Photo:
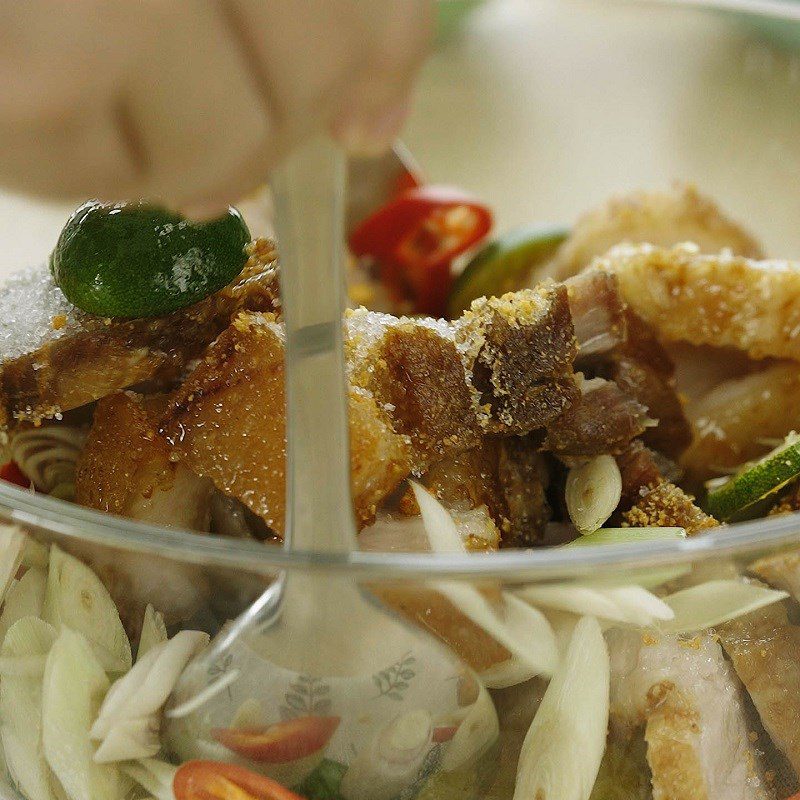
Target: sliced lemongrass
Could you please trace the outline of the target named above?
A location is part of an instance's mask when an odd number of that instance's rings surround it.
[[[59,630],[66,627],[79,632],[85,636],[106,671],[110,673],[125,673],[132,667],[131,648],[116,606],[103,583],[87,565],[53,545],[51,551],[43,614],[44,618]]]
[[[15,622],[27,616],[41,617],[44,599],[46,580],[46,574],[43,570],[36,568],[29,568],[18,582],[17,580],[8,591],[0,618],[0,642],[1,644],[7,632]]]
[[[499,722],[493,702],[486,688],[482,684],[479,688],[479,695],[458,727],[444,754],[441,767],[444,772],[451,772],[464,765],[471,764],[496,741],[499,735]]]
[[[517,595],[527,602],[538,607],[570,612],[576,614],[596,617],[615,622],[647,626],[659,621],[672,619],[674,612],[664,601],[640,586],[599,587],[574,584],[555,584],[551,585],[533,585],[517,590]]]
[[[22,561],[23,566],[30,568],[37,568],[43,570],[47,570],[49,559],[49,547],[37,541],[31,535],[26,535]]]
[[[148,792],[157,800],[175,800],[172,787],[174,778],[177,769],[174,765],[155,759],[149,758],[138,760],[122,765],[121,770]]]
[[[158,716],[153,715],[144,718],[136,719],[128,719],[118,722],[101,741],[94,755],[95,763],[107,763],[133,760],[139,758],[148,758],[158,753],[161,748],[159,733],[160,729]]]
[[[0,603],[5,598],[6,594],[12,583],[22,562],[25,544],[27,537],[19,527],[12,525],[0,524]]]
[[[168,637],[163,615],[154,609],[152,605],[148,604],[145,610],[143,620],[137,651],[137,661],[141,660],[144,655],[157,645],[167,641]]]
[[[430,492],[417,482],[411,481],[411,486],[421,514],[432,552],[440,553],[466,552],[466,548],[454,520],[448,511]]]
[[[613,513],[621,500],[622,484],[620,471],[614,458],[609,455],[601,455],[592,458],[583,464],[570,469],[566,481],[565,496],[567,508],[570,518],[577,529],[583,533],[589,533],[599,529]]]
[[[95,756],[96,761],[126,760],[156,755],[161,747],[158,738],[152,731],[158,731],[160,712],[188,661],[208,643],[208,634],[192,631],[181,631],[172,639],[155,646],[139,660],[127,674],[116,681],[109,690],[90,731],[91,739],[103,741]]]
[[[19,677],[40,678],[43,676],[46,662],[46,655],[33,655],[16,657],[0,656],[0,676],[7,677]]]
[[[698,631],[716,626],[788,597],[788,593],[737,580],[712,580],[676,592],[663,598],[664,602],[674,611],[674,619],[661,623],[660,627],[666,631],[678,633]]]
[[[461,612],[505,647],[514,657],[510,662],[492,669],[485,677],[489,684],[498,688],[526,680],[538,674],[551,675],[558,658],[554,636],[544,616],[505,591],[501,595],[501,607],[500,614],[476,588],[468,584],[449,581],[436,582],[434,588],[450,600]],[[411,483],[433,551],[441,553],[467,552],[451,514],[434,496],[418,483]]]
[[[600,626],[595,618],[585,617],[577,624],[564,657],[550,682],[522,746],[518,767],[514,800],[531,800],[535,798],[551,798],[555,800],[587,800],[594,784],[605,748],[609,709],[610,666],[608,653]]]
[[[602,528],[578,538],[568,543],[562,547],[574,547],[602,545],[627,544],[648,541],[669,541],[687,538],[685,528],[675,527],[628,527],[626,528]]]
[[[4,674],[0,683],[0,734],[8,770],[17,787],[28,800],[54,800],[53,787],[53,777],[43,753],[42,736],[42,672],[32,676]],[[9,628],[0,651],[2,661],[19,661],[45,658],[56,638],[56,632],[53,627],[34,617],[24,617]]]
[[[515,677],[512,682],[520,682],[536,675],[551,675],[558,662],[558,653],[554,633],[543,614],[506,591],[501,594],[500,608],[496,608],[476,589],[468,584],[451,581],[439,581],[432,586],[447,598],[462,613],[501,644],[519,661],[520,665],[507,665]],[[497,687],[510,684],[501,680]]]
[[[95,746],[89,736],[90,728],[109,685],[108,679],[88,640],[79,632],[63,626],[48,655],[43,684],[42,711],[44,752],[48,763],[71,800],[117,800],[122,797],[123,783],[116,765],[99,764],[94,761]]]

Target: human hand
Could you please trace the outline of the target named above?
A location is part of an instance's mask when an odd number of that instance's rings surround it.
[[[286,151],[311,134],[327,130],[353,152],[379,151],[393,140],[403,121],[413,78],[426,50],[432,21],[432,0],[143,0],[133,3],[126,0],[27,0],[23,3],[0,0],[0,183],[17,190],[53,198],[97,197],[112,200],[145,196],[204,214],[233,202],[264,181],[269,170]]]

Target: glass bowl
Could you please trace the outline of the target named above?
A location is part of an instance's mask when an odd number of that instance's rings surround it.
[[[406,141],[431,179],[465,186],[495,207],[499,230],[531,221],[564,222],[614,193],[681,179],[695,182],[762,238],[770,255],[790,257],[800,255],[800,197],[795,184],[800,172],[800,59],[783,38],[778,3],[738,3],[736,14],[678,3],[500,1],[477,7],[460,35],[444,42],[423,71]],[[452,674],[452,692],[462,711],[438,720],[425,701],[426,665],[404,657],[367,676],[375,687],[361,734],[339,731],[293,771],[261,764],[262,771],[318,800],[411,800],[415,798],[512,798],[520,751],[547,682],[541,677],[558,666],[519,670],[510,642],[485,633],[468,620],[448,624],[435,591],[477,592],[503,621],[513,623],[503,600],[544,589],[605,593],[636,586],[658,593],[678,579],[684,587],[746,575],[756,560],[800,557],[800,516],[795,514],[736,524],[683,539],[564,549],[513,550],[480,554],[287,552],[258,542],[205,536],[133,522],[30,493],[0,481],[0,519],[18,525],[34,539],[86,558],[127,603],[129,629],[135,637],[146,603],[166,607],[169,633],[185,628],[216,633],[282,575],[353,581],[435,636],[481,677],[481,684],[465,666]],[[681,638],[681,652],[699,653],[709,701],[725,704],[727,739],[709,743],[705,768],[739,781],[741,764],[752,755],[762,771],[738,794],[721,780],[708,789],[708,797],[788,797],[799,788],[791,764],[770,741],[754,708],[734,678],[721,689],[706,673],[732,669],[715,636]],[[349,701],[346,688],[325,688],[311,670],[279,692],[260,687],[277,705],[229,693],[222,706],[230,718],[267,726],[283,716],[333,715]],[[647,797],[650,769],[644,753],[633,749],[619,757],[606,755],[594,799]],[[599,613],[613,666],[633,643],[658,646],[659,625],[613,621]],[[541,600],[554,636],[552,645],[564,664],[575,636],[575,619],[561,606]],[[343,619],[331,634],[342,651],[354,650],[364,633]],[[578,736],[581,724],[565,704],[562,722],[568,735]],[[588,786],[541,797],[588,798]],[[746,736],[730,764],[730,737]],[[420,745],[410,727],[412,718],[427,731]],[[782,695],[790,715],[800,691]],[[51,244],[39,238],[32,250],[43,257]],[[694,719],[688,736],[699,736],[705,720]],[[592,759],[580,749],[572,754],[581,765]],[[788,587],[800,601],[800,578]],[[0,796],[18,797],[7,783]],[[36,217],[36,209],[25,205],[24,217]],[[661,709],[665,695],[648,700]],[[553,722],[552,741],[563,734]],[[636,599],[635,612],[648,613]]]

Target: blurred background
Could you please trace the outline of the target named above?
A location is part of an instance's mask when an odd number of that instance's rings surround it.
[[[662,186],[675,179],[693,181],[759,236],[771,255],[800,257],[800,85],[800,34],[796,23],[777,20],[757,24],[746,14],[694,8],[694,4],[567,0],[453,0],[440,3],[437,48],[423,72],[404,139],[432,181],[457,184],[478,194],[497,210],[498,231],[528,221],[570,222],[581,211],[615,193],[637,187]],[[71,207],[50,206],[0,192],[0,275],[46,259]],[[643,15],[658,15],[658,26],[640,28]],[[780,9],[782,3],[769,0],[752,4]],[[643,71],[630,70],[633,61],[648,65]]]

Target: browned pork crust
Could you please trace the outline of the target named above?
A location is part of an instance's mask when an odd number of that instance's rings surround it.
[[[55,285],[46,266],[18,274],[7,281],[0,296],[0,428],[8,427],[18,420],[38,421],[96,400],[112,392],[151,379],[175,379],[230,322],[239,310],[272,310],[277,297],[276,251],[270,241],[262,240],[251,244],[251,256],[242,274],[227,287],[196,304],[162,317],[130,320],[110,319],[87,314],[72,306]]]

